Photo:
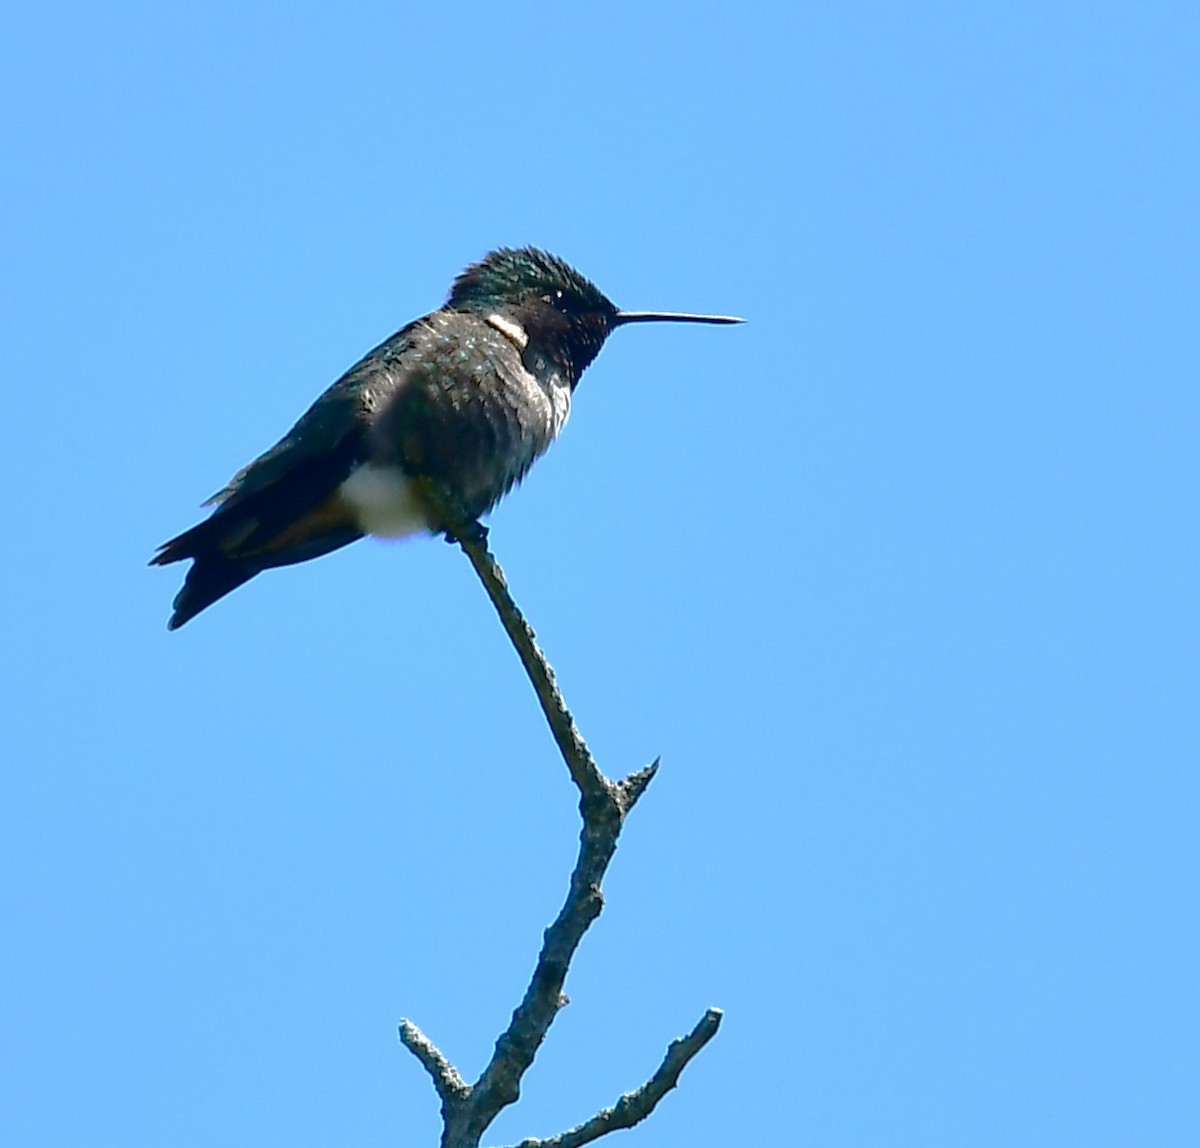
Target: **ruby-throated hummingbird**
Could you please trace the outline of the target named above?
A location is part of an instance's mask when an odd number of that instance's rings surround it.
[[[444,307],[409,324],[366,355],[326,391],[279,442],[239,472],[207,504],[216,506],[209,518],[160,547],[152,565],[193,559],[168,625],[173,630],[263,570],[316,558],[369,534],[387,538],[446,531],[421,491],[430,482],[471,522],[491,509],[547,449],[567,420],[574,388],[614,328],[628,323],[666,321],[730,324],[742,320],[723,316],[620,311],[597,287],[560,259],[535,248],[501,248],[459,274]]]

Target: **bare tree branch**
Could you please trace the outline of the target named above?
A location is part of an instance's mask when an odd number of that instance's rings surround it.
[[[486,530],[477,522],[464,518],[440,490],[425,482],[420,489],[437,522],[444,523],[448,539],[458,542],[473,564],[522,662],[572,778],[580,792],[581,831],[579,852],[564,905],[546,933],[530,984],[478,1081],[470,1086],[418,1028],[405,1020],[399,1036],[430,1074],[443,1105],[443,1148],[478,1148],[480,1138],[502,1108],[517,1101],[521,1082],[565,999],[562,991],[571,960],[582,938],[603,907],[601,882],[612,858],[623,823],[657,771],[658,761],[615,783],[600,772],[565,703],[552,670],[538,646],[533,631],[509,594],[504,575],[488,548]],[[684,1066],[716,1032],[722,1015],[712,1008],[692,1033],[671,1045],[662,1066],[646,1084],[588,1122],[552,1141],[526,1141],[527,1145],[582,1145],[610,1130],[627,1127],[643,1119],[675,1083]]]
[[[682,1070],[718,1031],[723,1015],[722,1010],[710,1008],[688,1035],[672,1042],[660,1067],[648,1081],[635,1091],[624,1094],[613,1107],[603,1110],[583,1124],[555,1136],[545,1139],[527,1138],[514,1148],[577,1148],[611,1132],[631,1127],[649,1116],[665,1094],[676,1086]]]
[[[573,779],[585,798],[611,789],[611,784],[600,771],[575,723],[557,684],[554,672],[537,644],[535,634],[510,595],[504,574],[488,548],[485,535],[481,528],[475,532],[465,530],[456,536],[484,586],[519,656],[538,697],[541,707]]]
[[[427,1070],[432,1078],[435,1088],[445,1107],[463,1101],[472,1091],[453,1066],[416,1025],[405,1019],[399,1025],[399,1038]]]

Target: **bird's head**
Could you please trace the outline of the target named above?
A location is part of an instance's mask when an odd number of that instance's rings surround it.
[[[572,386],[595,358],[613,329],[625,323],[659,321],[734,323],[742,321],[731,317],[666,313],[621,311],[589,280],[558,257],[532,247],[515,249],[500,248],[464,270],[455,281],[446,305],[451,309],[493,315],[510,324],[533,346],[546,351],[567,371]]]

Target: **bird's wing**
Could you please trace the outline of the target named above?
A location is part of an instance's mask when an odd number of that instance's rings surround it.
[[[298,478],[311,476],[314,492],[323,486],[322,494],[329,494],[364,457],[367,421],[387,397],[407,387],[414,367],[410,354],[433,335],[427,318],[413,321],[367,353],[313,403],[284,438],[235,474],[225,486],[203,503],[223,510],[283,484],[298,485]]]
[[[343,482],[367,456],[370,419],[387,394],[406,385],[401,356],[412,345],[413,323],[370,352],[322,395],[281,440],[239,472],[207,503],[216,507],[207,519],[162,545],[150,563],[160,565],[190,559],[194,561],[175,600],[169,627],[173,630],[263,570],[315,558],[353,542],[363,534],[354,509],[339,495]]]
[[[216,507],[209,518],[161,546],[153,561],[155,565],[208,556],[256,563],[260,568],[297,562],[329,550],[329,541],[341,546],[360,535],[349,509],[337,497],[338,488],[367,453],[367,421],[382,386],[396,386],[398,372],[387,369],[411,342],[412,324],[373,350],[321,395],[281,440],[245,467],[205,503]]]
[[[282,439],[235,474],[224,487],[204,502],[221,510],[230,509],[280,485],[296,485],[299,477],[314,480],[314,494],[327,493],[345,478],[354,462],[362,432],[361,388],[350,372],[319,397]]]

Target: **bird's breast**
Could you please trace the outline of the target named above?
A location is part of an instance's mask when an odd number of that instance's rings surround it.
[[[546,350],[533,344],[515,322],[498,316],[487,317],[437,312],[412,332],[400,354],[371,363],[371,378],[363,393],[365,436],[363,464],[346,481],[342,496],[352,505],[365,532],[398,538],[428,528],[404,476],[417,476],[439,483],[472,518],[485,513],[523,477],[561,431],[570,413],[571,389],[565,373]]]

